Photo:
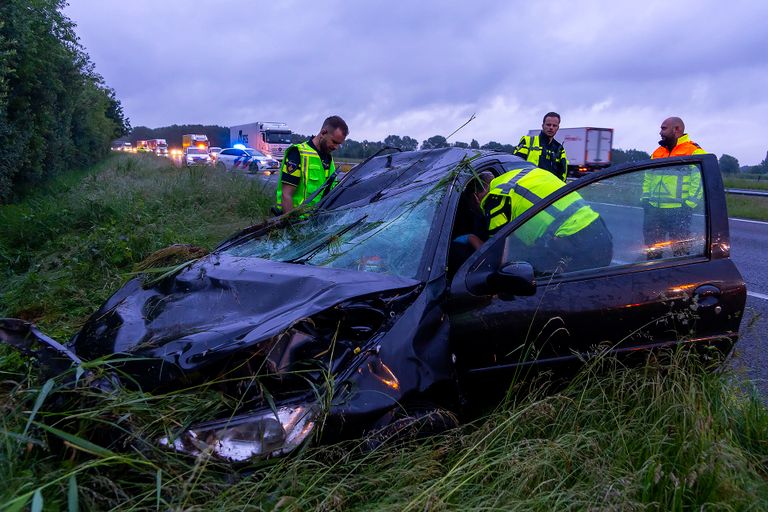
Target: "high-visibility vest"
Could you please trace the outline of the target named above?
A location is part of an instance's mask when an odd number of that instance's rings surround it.
[[[332,157],[329,168],[326,170],[318,153],[306,141],[301,143],[293,145],[286,150],[284,154],[287,155],[289,150],[294,147],[298,149],[300,157],[300,166],[293,174],[300,173],[300,180],[294,193],[292,202],[294,209],[300,205],[319,188],[335,170],[335,164]],[[276,199],[277,207],[282,207],[282,185],[279,184],[276,191]],[[281,177],[287,170],[287,159],[284,158],[281,166],[280,173]],[[314,204],[320,201],[321,197],[317,196],[312,200],[310,204]]]
[[[560,178],[564,182],[566,181],[567,169],[568,163],[564,147],[560,145],[560,152],[556,155],[552,155],[555,160],[547,159],[542,160],[542,156],[544,149],[541,143],[540,136],[523,136],[515,149],[515,154],[521,156],[538,167],[549,170]],[[550,170],[550,166],[556,166]]]
[[[648,171],[644,174],[642,198],[655,208],[679,208],[685,205],[694,209],[700,202],[702,198],[701,176],[698,166],[692,165],[690,173],[676,173],[665,174],[661,171]],[[678,139],[676,146],[671,150],[661,146],[653,152],[652,159],[680,156],[707,154],[699,145],[689,140],[689,135],[685,134]]]
[[[494,179],[489,186],[489,192],[480,204],[489,216],[489,232],[494,232],[526,211],[537,202],[564,186],[564,183],[548,171],[539,168],[513,169]],[[540,238],[546,236],[566,237],[578,232],[586,227],[600,216],[583,200],[579,194],[574,192],[554,202],[551,208],[542,211],[519,228],[515,233],[526,245],[531,245]]]

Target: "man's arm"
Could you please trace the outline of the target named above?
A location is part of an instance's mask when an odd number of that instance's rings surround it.
[[[295,192],[297,187],[282,181],[281,185],[282,189],[282,196],[281,205],[283,213],[287,213],[293,210],[293,196]]]
[[[301,163],[301,158],[297,147],[291,147],[284,156],[285,160],[280,178],[281,194],[281,205],[279,205],[282,209],[283,213],[287,213],[294,209],[293,204],[293,197],[300,183],[302,174]]]
[[[522,136],[513,154],[527,160],[530,151],[529,144],[529,138],[525,136]]]
[[[567,176],[568,166],[568,162],[566,154],[564,147],[561,146],[561,149],[559,157],[560,162],[561,166],[561,177],[562,181],[566,182]]]

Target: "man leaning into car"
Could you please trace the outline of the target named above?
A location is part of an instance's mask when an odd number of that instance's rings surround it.
[[[338,116],[333,116],[326,118],[319,133],[310,139],[301,143],[290,146],[286,151],[281,167],[280,180],[276,192],[276,214],[288,213],[306,201],[313,193],[317,191],[335,170],[332,152],[339,148],[344,142],[349,132],[348,127],[344,120]],[[310,204],[316,204],[322,197],[313,198]]]
[[[518,228],[514,235],[531,251],[526,255],[537,270],[552,271],[566,264],[569,271],[608,266],[613,258],[612,237],[603,220],[578,193],[574,192],[560,199]],[[539,168],[511,169],[490,182],[488,193],[481,199],[481,205],[489,220],[489,235],[493,234],[522,214],[537,202],[566,185],[560,179],[549,171]],[[515,255],[518,259],[524,255]]]

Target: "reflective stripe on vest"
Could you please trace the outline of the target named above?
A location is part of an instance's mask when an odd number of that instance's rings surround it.
[[[525,169],[521,171],[510,171],[508,181],[494,185],[492,189],[483,201],[483,207],[487,202],[490,209],[489,229],[492,233],[521,214],[543,198],[562,187],[562,182],[552,180],[557,178],[544,169]],[[595,220],[598,216],[576,192],[554,202],[551,208],[543,211],[519,228],[516,234],[526,245],[531,245],[541,236],[569,236],[581,230]],[[548,173],[545,175],[537,174],[538,180],[543,180],[541,184],[551,185],[548,192],[541,196],[519,183],[534,170]],[[511,208],[515,194],[531,204],[526,205],[515,214]],[[515,205],[520,206],[519,200]]]
[[[332,157],[328,171],[323,166],[322,161],[318,153],[306,141],[292,146],[285,150],[285,156],[291,148],[296,147],[299,152],[300,157],[301,173],[300,180],[293,195],[293,207],[295,208],[302,204],[305,200],[315,192],[335,170],[335,164]],[[278,208],[282,206],[282,185],[278,185],[276,192],[276,200]],[[286,169],[287,160],[284,157],[280,170],[281,178]],[[310,204],[315,204],[322,199],[318,196],[312,200]]]

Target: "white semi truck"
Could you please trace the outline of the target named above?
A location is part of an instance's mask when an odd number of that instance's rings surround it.
[[[269,156],[278,160],[282,160],[285,150],[291,145],[291,130],[288,129],[286,123],[278,122],[254,122],[252,123],[230,127],[230,145],[240,144],[256,149]]]
[[[580,127],[576,128],[560,128],[554,138],[564,146],[569,163],[568,174],[572,176],[580,176],[587,172],[607,167],[611,164],[611,155],[613,135],[613,129],[609,128]],[[528,135],[539,135],[541,130],[529,130]]]

